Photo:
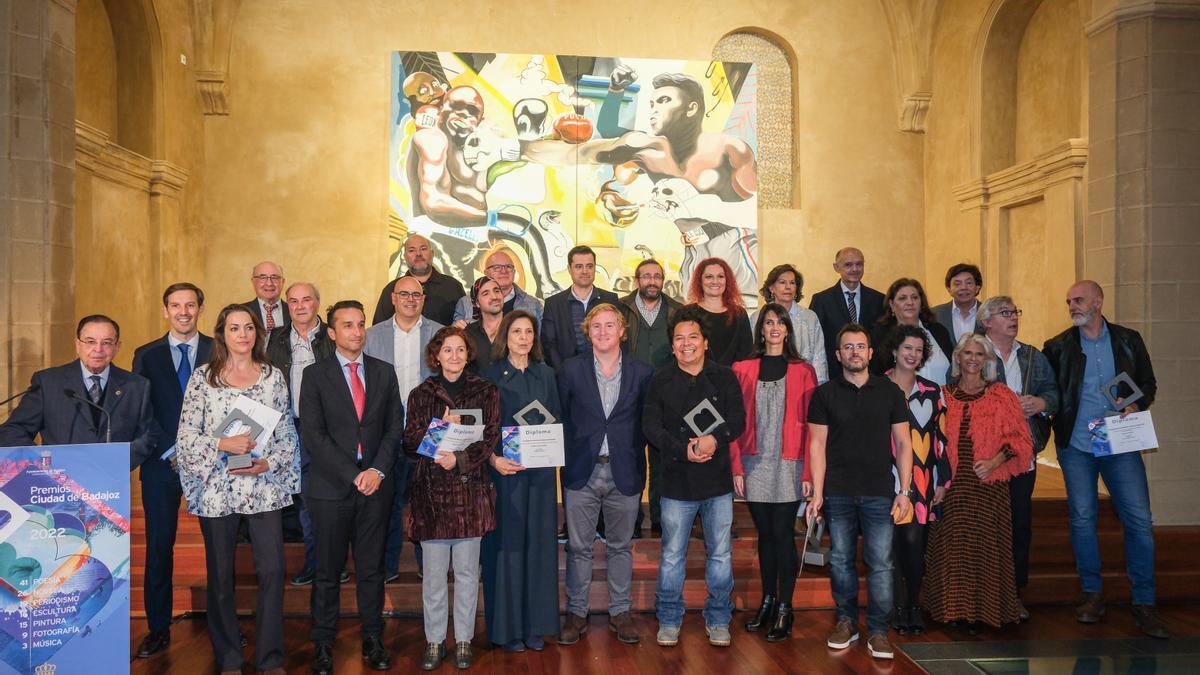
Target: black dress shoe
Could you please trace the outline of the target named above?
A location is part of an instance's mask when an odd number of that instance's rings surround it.
[[[332,645],[326,644],[318,644],[316,647],[316,653],[311,666],[311,671],[313,675],[332,675],[333,671]]]
[[[765,637],[768,642],[776,642],[785,640],[791,635],[793,623],[793,613],[791,604],[781,602],[778,606],[777,612],[772,626]]]
[[[756,632],[773,620],[777,607],[777,602],[775,596],[771,595],[765,595],[760,607],[753,618],[744,624],[745,630],[749,632]]]
[[[298,586],[303,586],[312,584],[315,578],[315,570],[307,567],[300,571],[297,575],[290,580],[291,585]]]
[[[568,535],[565,523],[558,531],[556,535],[558,543],[562,544],[566,544],[568,541]]]
[[[350,574],[347,570],[343,570],[339,578],[339,584],[343,584],[347,583],[350,579]]]
[[[444,643],[427,642],[420,666],[423,670],[430,671],[436,669],[445,658],[445,648]]]
[[[474,657],[471,643],[468,641],[456,641],[455,662],[456,668],[462,670],[468,669],[473,663]]]
[[[151,631],[143,640],[137,650],[137,658],[147,658],[166,648],[170,642],[170,634],[169,629],[161,631]]]
[[[248,640],[245,634],[239,629],[239,636],[240,646],[243,648],[247,647],[248,643]]]
[[[374,670],[382,671],[386,671],[390,669],[391,663],[390,657],[387,652],[378,636],[374,636],[364,639],[362,645],[362,656],[368,667]]]

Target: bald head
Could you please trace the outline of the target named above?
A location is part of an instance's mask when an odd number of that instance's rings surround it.
[[[422,287],[419,281],[411,276],[405,276],[398,279],[393,286],[391,297],[397,320],[401,325],[407,328],[413,324],[422,313],[425,300]]]
[[[1098,329],[1104,300],[1103,288],[1093,280],[1080,280],[1069,288],[1066,299],[1072,324],[1077,327],[1092,327]]]
[[[282,267],[271,261],[262,261],[253,267],[251,279],[257,298],[267,304],[276,303],[279,299],[285,282]]]
[[[486,258],[484,273],[497,282],[501,289],[502,295],[507,296],[515,281],[515,267],[512,257],[506,252],[502,250],[496,250]]]
[[[865,262],[863,254],[859,249],[852,247],[846,247],[839,250],[835,256],[833,267],[838,274],[843,284],[849,289],[853,290],[860,284],[865,268]]]
[[[408,273],[422,280],[426,279],[430,275],[433,255],[432,243],[422,235],[415,234],[409,236],[403,243],[402,252],[408,269]]]

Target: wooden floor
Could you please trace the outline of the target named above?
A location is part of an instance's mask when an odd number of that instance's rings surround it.
[[[689,611],[679,645],[671,649],[658,647],[652,639],[657,626],[652,613],[636,615],[644,639],[637,645],[622,645],[607,628],[607,615],[593,615],[587,632],[578,644],[562,647],[548,642],[545,651],[508,654],[487,644],[482,619],[478,623],[474,647],[478,657],[470,673],[493,673],[638,675],[644,673],[738,675],[777,673],[886,673],[893,675],[924,672],[897,649],[894,663],[871,658],[861,643],[839,653],[825,647],[824,639],[831,628],[832,612],[825,610],[799,611],[791,641],[769,644],[758,635],[747,634],[735,625],[732,646],[724,650],[707,645],[700,615]],[[1075,622],[1070,606],[1034,606],[1031,621],[974,636],[938,626],[917,638],[892,636],[897,645],[905,641],[934,642],[1004,640],[1122,639],[1140,636],[1130,617],[1128,606],[1111,605],[1102,623],[1088,627]],[[154,657],[132,662],[133,674],[210,673],[215,667],[203,617],[181,619],[173,626],[171,649]],[[387,619],[385,638],[393,659],[392,673],[417,673],[424,640],[420,618]],[[308,639],[309,621],[291,618],[285,622],[286,669],[291,673],[307,673],[314,649]],[[342,620],[335,652],[337,674],[372,673],[362,665],[357,620]],[[1179,641],[1200,638],[1200,611],[1189,605],[1166,605],[1160,609]],[[245,619],[242,626],[250,641],[244,673],[252,673],[254,621]],[[131,634],[131,652],[145,635],[145,627],[136,619]],[[437,672],[454,672],[453,662],[444,663]],[[743,611],[735,614],[735,624],[748,618]]]

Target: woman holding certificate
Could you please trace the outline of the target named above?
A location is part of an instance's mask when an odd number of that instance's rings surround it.
[[[758,613],[744,625],[747,631],[756,632],[766,627],[766,640],[773,642],[788,639],[793,623],[792,602],[799,562],[795,543],[794,522],[800,501],[811,494],[812,486],[806,461],[808,442],[806,423],[809,402],[817,381],[815,369],[800,357],[793,336],[793,327],[788,310],[780,304],[770,302],[759,312],[755,329],[755,356],[735,363],[733,368],[742,392],[746,422],[744,431],[730,447],[734,492],[746,500],[758,534],[758,554],[764,595]]]
[[[240,673],[244,659],[235,606],[234,565],[238,526],[244,518],[248,524],[257,575],[257,588],[255,665],[258,672],[282,674],[284,657],[282,615],[284,564],[281,511],[300,490],[300,462],[297,437],[290,413],[290,399],[283,373],[270,365],[265,356],[266,334],[258,317],[239,305],[229,305],[220,312],[216,321],[210,361],[194,370],[184,395],[176,445],[178,471],[190,513],[198,516],[205,544],[209,633],[218,667],[224,673]],[[231,424],[230,415],[249,405],[244,399],[283,413],[273,431],[256,443],[253,432],[222,437],[222,431]],[[248,468],[232,469],[228,466],[247,454],[251,457]]]
[[[1015,585],[1012,549],[1012,523],[1007,481],[1027,470],[1032,457],[1031,437],[1019,400],[1005,384],[996,381],[996,357],[990,342],[982,335],[970,333],[962,335],[953,353],[951,377],[959,378],[957,383],[943,387],[946,409],[943,426],[947,437],[946,450],[951,473],[948,483],[936,487],[932,505],[943,504],[942,517],[932,522],[926,558],[928,569],[923,586],[923,602],[935,621],[965,625],[973,635],[983,623],[995,627],[1019,620],[1020,604]]]
[[[410,539],[421,544],[424,558],[422,596],[426,649],[420,666],[425,670],[436,669],[444,658],[448,616],[447,573],[452,562],[455,582],[454,607],[455,665],[463,670],[473,663],[472,646],[478,597],[480,543],[482,536],[495,528],[495,489],[485,470],[500,437],[498,390],[492,383],[465,370],[474,357],[474,347],[463,329],[451,326],[440,329],[429,342],[425,354],[428,366],[438,372],[413,389],[409,399],[404,448],[417,463],[410,481],[410,505],[407,527]],[[461,424],[461,415],[453,411],[476,409],[483,419],[474,421],[483,426],[481,439],[454,453],[436,449],[431,457],[419,452],[432,420]]]
[[[558,632],[557,480],[555,467],[527,468],[505,456],[500,446],[489,458],[496,491],[496,530],[483,538],[483,581],[488,635],[491,641],[510,652],[544,649],[544,636]],[[503,317],[492,352],[492,366],[483,375],[499,388],[501,423],[505,427],[556,423],[562,419],[554,370],[544,363],[534,316],[517,309]]]

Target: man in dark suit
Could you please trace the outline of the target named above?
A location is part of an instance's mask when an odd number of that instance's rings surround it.
[[[156,448],[158,433],[153,421],[148,380],[111,364],[120,347],[118,323],[106,316],[97,314],[83,317],[78,324],[75,345],[78,359],[67,364],[38,371],[31,377],[31,385],[18,406],[0,428],[0,447],[31,446],[40,433],[41,445],[104,443],[109,436],[112,442],[130,442],[130,471],[142,464]]]
[[[858,248],[846,247],[837,252],[833,266],[840,278],[837,284],[813,295],[809,308],[817,314],[824,337],[824,343],[829,365],[836,363],[836,339],[841,328],[850,323],[857,323],[869,327],[883,314],[884,295],[878,291],[863,285],[861,281],[865,268],[864,256]]]
[[[426,237],[414,234],[409,236],[402,245],[402,254],[408,271],[391,281],[382,288],[371,325],[377,325],[394,317],[393,296],[395,284],[402,277],[412,277],[420,283],[424,297],[423,316],[443,326],[449,325],[453,320],[456,305],[460,299],[466,295],[463,285],[456,279],[440,272],[432,265],[434,254],[433,245]]]
[[[625,317],[615,304],[600,304],[591,310],[583,323],[591,349],[565,361],[558,373],[558,385],[564,416],[565,466],[562,473],[569,528],[566,587],[567,613],[559,639],[560,644],[573,644],[587,628],[588,601],[592,572],[592,541],[598,517],[603,510],[607,531],[607,567],[610,625],[622,642],[635,643],[641,639],[630,613],[632,568],[631,541],[646,475],[645,438],[642,431],[641,414],[652,371],[649,365],[621,352],[626,330]]]
[[[389,364],[363,354],[366,335],[366,316],[359,301],[340,301],[327,310],[327,332],[336,345],[335,357],[316,362],[306,370],[301,397],[302,438],[312,464],[309,479],[303,496],[312,519],[316,558],[316,573],[312,596],[313,627],[311,635],[317,649],[311,672],[324,675],[333,672],[332,651],[340,605],[339,578],[351,543],[357,576],[357,602],[361,619],[362,655],[370,669],[388,670],[392,662],[382,642],[384,577],[382,562],[396,480],[390,476],[403,434],[403,412],[395,372]]]
[[[251,279],[256,294],[255,298],[242,304],[257,315],[267,332],[269,340],[271,332],[280,327],[291,324],[287,304],[281,300],[281,294],[284,288],[285,279],[281,267],[272,261],[262,261],[253,268]]]
[[[968,263],[958,263],[949,268],[945,277],[945,286],[951,297],[952,301],[932,307],[932,312],[937,322],[946,328],[950,335],[952,344],[956,344],[962,335],[969,332],[984,333],[984,328],[978,314],[981,304],[978,297],[982,288],[982,275],[978,266]]]
[[[153,415],[161,435],[158,449],[141,464],[139,476],[146,522],[145,578],[143,592],[149,633],[138,648],[137,658],[147,658],[169,646],[173,601],[173,557],[182,492],[180,481],[174,465],[174,449],[184,393],[191,374],[197,366],[208,362],[213,339],[200,333],[198,327],[204,308],[204,292],[190,282],[170,284],[163,294],[163,314],[169,325],[169,331],[163,336],[136,349],[133,361],[133,372],[149,380]]]
[[[290,325],[279,327],[270,335],[266,352],[269,361],[281,370],[287,382],[296,430],[302,429],[299,404],[305,368],[315,362],[331,357],[335,347],[319,316],[320,294],[313,283],[296,282],[289,287],[284,295],[292,321]],[[305,559],[303,569],[290,581],[294,585],[301,586],[311,584],[315,574],[315,556],[310,515],[304,503],[287,508],[284,512],[285,523],[290,517],[296,517],[300,525],[305,546]],[[301,439],[301,487],[307,483],[310,459]],[[344,584],[348,579],[348,573],[344,572],[340,580]]]
[[[576,246],[568,252],[568,270],[573,282],[570,287],[546,299],[541,328],[541,340],[547,363],[557,371],[567,359],[586,350],[587,343],[582,326],[584,319],[593,308],[602,303],[619,306],[619,298],[615,293],[594,287],[596,255],[589,246]]]

